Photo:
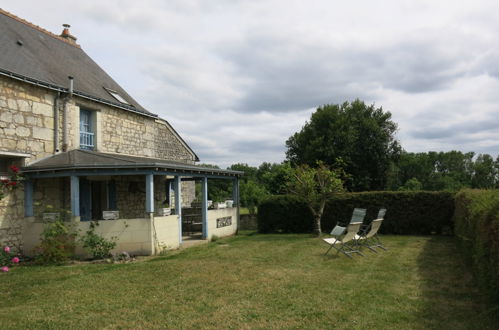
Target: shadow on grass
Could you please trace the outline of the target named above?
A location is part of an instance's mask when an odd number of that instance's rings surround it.
[[[498,308],[487,302],[484,295],[479,292],[470,271],[458,250],[456,242],[454,237],[433,237],[426,242],[417,260],[422,294],[423,305],[420,314],[421,319],[426,320],[428,328],[465,329],[496,329],[499,321]]]

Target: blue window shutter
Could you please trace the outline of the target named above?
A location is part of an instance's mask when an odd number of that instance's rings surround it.
[[[113,180],[112,180],[108,182],[108,191],[109,209],[112,210],[117,210],[117,206],[116,189],[116,182]]]

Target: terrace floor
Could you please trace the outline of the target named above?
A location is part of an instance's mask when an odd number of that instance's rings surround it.
[[[452,237],[386,236],[381,238],[389,250],[375,254],[365,250],[366,257],[324,256],[327,246],[320,240],[307,235],[264,235],[247,233],[238,236],[171,252],[164,256],[147,258],[142,262],[123,264],[83,264],[45,267],[37,266],[18,267],[5,274],[0,274],[0,328],[178,328],[294,329],[497,329],[498,306],[488,304],[474,286],[472,278],[463,262]]]

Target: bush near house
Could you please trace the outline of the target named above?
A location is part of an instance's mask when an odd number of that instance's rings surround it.
[[[349,222],[354,208],[358,207],[367,209],[366,221],[370,221],[376,217],[379,208],[384,207],[388,209],[383,225],[380,229],[381,233],[418,235],[425,234],[452,234],[452,217],[454,210],[454,194],[447,192],[363,192],[361,193],[349,193],[339,194],[327,203],[322,220],[322,230],[326,232],[330,231],[336,223],[345,224]],[[259,231],[263,233],[274,232],[294,232],[299,233],[312,232],[313,226],[313,218],[305,203],[298,198],[286,195],[271,196],[259,205],[258,221]]]
[[[455,233],[458,238],[463,254],[472,268],[479,287],[491,297],[494,301],[499,302],[499,190],[463,190],[456,195],[456,210],[453,218],[455,225]]]

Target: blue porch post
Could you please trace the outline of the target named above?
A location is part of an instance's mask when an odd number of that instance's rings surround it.
[[[233,180],[232,197],[235,206],[239,207],[239,182],[238,178],[236,178]]]
[[[178,216],[179,239],[179,244],[183,243],[182,242],[182,222],[181,195],[182,197],[181,190],[181,177],[179,176],[175,176],[174,181],[175,202],[175,211]]]
[[[236,210],[236,222],[237,220],[236,227],[236,232],[237,234],[239,230],[240,218],[240,214],[239,195],[239,179],[236,177],[233,181],[232,196],[233,202],[234,200],[234,205],[237,209]]]
[[[146,213],[153,213],[154,211],[154,175],[152,174],[147,174],[146,177]]]
[[[77,176],[71,176],[70,178],[71,208],[71,212],[74,217],[79,217],[80,215],[80,200],[79,177]]]
[[[33,197],[33,187],[34,185],[32,180],[28,180],[24,182],[24,199],[25,217],[30,217],[34,216]]]
[[[208,184],[207,181],[207,177],[203,177],[202,180],[201,187],[202,195],[201,193],[202,203],[202,207],[201,205],[202,213],[202,235],[203,239],[205,239],[209,238],[208,233],[208,221],[207,206],[208,192],[207,188]]]

